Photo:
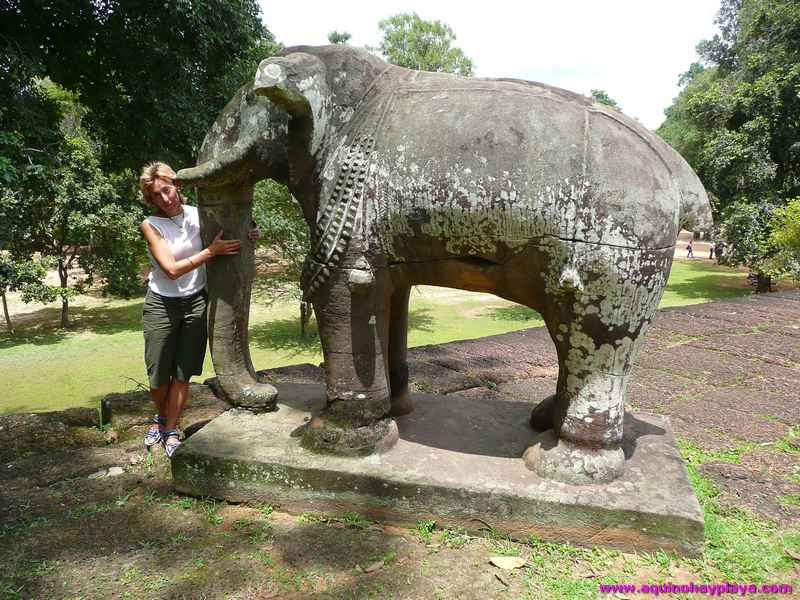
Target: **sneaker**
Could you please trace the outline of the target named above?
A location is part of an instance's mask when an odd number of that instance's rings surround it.
[[[163,431],[162,442],[166,454],[168,458],[172,458],[172,457],[181,444],[180,436],[178,431],[174,429],[165,431]]]
[[[147,432],[144,441],[145,447],[149,452],[153,446],[157,444],[163,443],[163,427],[166,423],[166,419],[156,414],[153,421],[153,424]]]
[[[145,446],[148,451],[154,446],[161,443],[163,436],[161,428],[157,425],[153,425],[147,432],[144,441]]]

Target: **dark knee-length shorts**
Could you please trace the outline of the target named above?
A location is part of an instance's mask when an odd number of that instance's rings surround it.
[[[145,344],[145,360],[150,386],[156,388],[169,382],[172,377],[188,382],[192,375],[202,374],[207,342],[207,327],[206,308],[207,294],[204,290],[190,297],[169,297],[160,295],[148,289],[144,303],[142,321]]]

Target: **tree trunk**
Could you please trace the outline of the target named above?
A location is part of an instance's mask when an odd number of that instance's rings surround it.
[[[14,336],[14,332],[10,318],[7,305],[5,289],[0,290],[0,295],[2,298],[3,309],[8,331],[10,335]]]
[[[66,292],[68,284],[68,272],[66,267],[64,264],[63,259],[59,259],[58,264],[58,272],[60,280],[60,286],[62,290],[61,299],[62,299],[61,322],[61,327],[66,329],[69,325],[69,320],[68,313],[69,303],[68,298],[65,292]]]
[[[309,303],[302,301],[300,303],[300,316],[301,338],[305,338],[306,334],[307,326],[310,319],[310,312],[311,314]]]
[[[771,276],[765,274],[757,271],[756,290],[757,293],[767,293],[771,291]]]

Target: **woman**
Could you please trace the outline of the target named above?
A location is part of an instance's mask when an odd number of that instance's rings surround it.
[[[154,208],[154,214],[143,221],[140,228],[147,242],[151,268],[143,313],[143,324],[145,343],[145,357],[152,399],[158,411],[145,439],[147,449],[161,442],[170,459],[181,443],[177,426],[182,411],[187,402],[190,377],[202,373],[207,339],[206,314],[206,276],[204,264],[216,256],[238,254],[241,244],[239,240],[223,240],[221,230],[207,248],[203,248],[197,208],[185,205],[174,171],[164,163],[154,162],[143,168],[139,183],[145,202]],[[261,235],[257,228],[248,233],[249,240],[256,240]]]

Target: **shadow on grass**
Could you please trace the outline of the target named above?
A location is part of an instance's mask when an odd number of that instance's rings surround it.
[[[4,331],[0,335],[0,350],[26,344],[43,345],[56,344],[69,335],[75,333],[89,332],[101,335],[111,335],[126,331],[140,330],[143,300],[130,305],[115,307],[71,307],[69,311],[70,325],[65,330],[59,327],[61,308],[46,307],[25,316],[27,320],[34,321],[35,325],[19,325],[13,337]]]
[[[522,322],[527,321],[542,322],[543,320],[540,314],[535,310],[523,305],[513,305],[513,306],[494,308],[487,313],[492,319],[502,321]],[[539,323],[530,323],[533,325]]]
[[[305,337],[300,336],[300,321],[299,316],[294,318],[270,320],[266,322],[251,326],[249,332],[250,343],[254,346],[263,349],[286,351],[296,354],[311,352],[321,353],[321,345],[316,320],[312,319],[308,326]],[[429,332],[433,331],[435,320],[429,309],[417,309],[409,312],[409,320],[408,329]]]

